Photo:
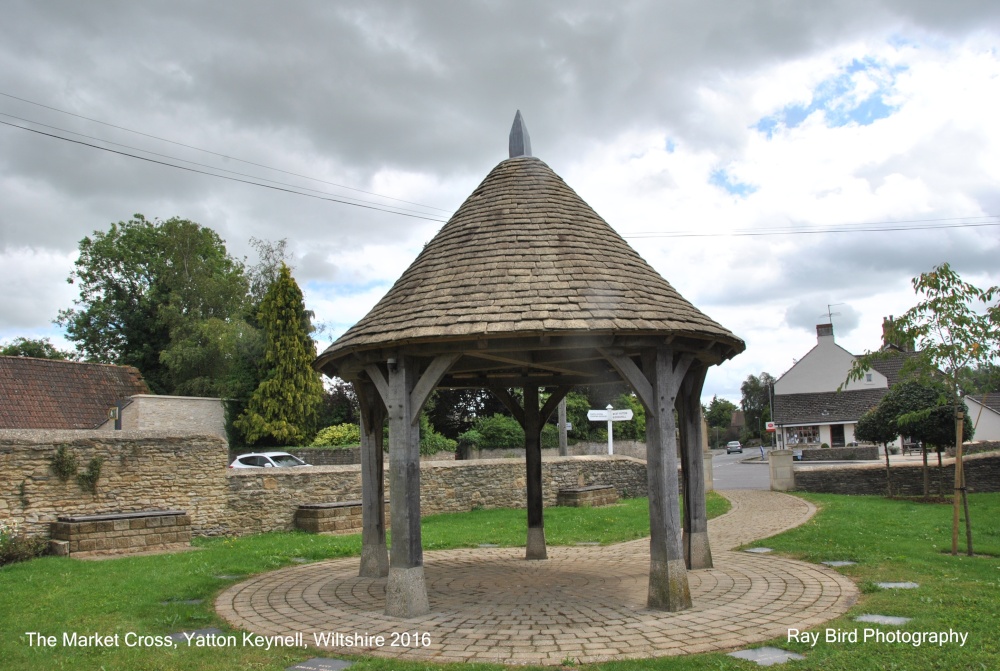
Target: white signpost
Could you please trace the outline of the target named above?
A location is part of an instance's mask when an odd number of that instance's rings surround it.
[[[588,419],[591,421],[607,421],[608,447],[608,454],[613,455],[613,422],[618,421],[625,421],[633,419],[633,413],[632,409],[615,410],[610,403],[605,410],[592,410],[588,411]]]

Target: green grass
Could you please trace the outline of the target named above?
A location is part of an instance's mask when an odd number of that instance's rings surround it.
[[[212,598],[234,581],[216,577],[222,575],[246,576],[292,564],[294,558],[319,559],[357,555],[361,546],[358,535],[336,537],[280,532],[233,539],[199,539],[200,551],[92,562],[49,557],[0,568],[0,668],[21,671],[37,669],[227,671],[233,668],[278,671],[317,654],[313,651],[279,649],[268,651],[251,648],[155,650],[136,648],[84,649],[28,647],[24,634],[30,630],[61,637],[63,631],[160,634],[212,626],[228,629],[212,610]],[[855,623],[850,617],[866,612],[915,618],[904,630],[955,630],[970,632],[966,649],[869,644],[787,644],[783,638],[770,643],[807,654],[807,660],[785,668],[831,670],[1000,669],[1000,647],[996,642],[1000,621],[1000,493],[970,496],[977,551],[989,556],[955,558],[941,551],[950,545],[951,507],[877,498],[807,495],[822,510],[806,525],[760,543],[788,555],[810,561],[852,559],[859,565],[841,569],[862,587],[861,601],[847,615],[825,626],[842,630],[878,626]],[[612,507],[588,509],[546,508],[546,535],[550,545],[589,542],[613,543],[647,535],[645,499],[634,499]],[[482,543],[523,547],[525,531],[524,510],[480,510],[423,519],[423,536],[426,549],[473,547]],[[759,666],[717,654],[607,663],[592,669],[749,670]],[[391,669],[395,671],[501,669],[493,665],[433,665],[367,658],[352,667],[361,671]],[[879,590],[874,581],[917,581],[922,587],[911,591]],[[723,513],[729,505],[719,497],[710,497],[710,514]],[[202,604],[160,603],[203,598]]]

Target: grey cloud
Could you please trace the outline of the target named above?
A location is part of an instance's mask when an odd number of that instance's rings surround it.
[[[846,335],[858,327],[860,320],[860,314],[849,304],[838,301],[828,296],[815,296],[801,300],[788,307],[785,313],[785,322],[789,327],[801,329],[810,332],[814,332],[817,324],[834,323],[836,335]]]

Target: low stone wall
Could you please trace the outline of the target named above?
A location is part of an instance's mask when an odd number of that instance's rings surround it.
[[[886,476],[884,463],[802,468],[796,467],[794,473],[796,490],[810,492],[861,495],[884,495],[886,491]],[[970,492],[1000,492],[1000,453],[994,452],[969,456],[964,462],[967,486]],[[919,496],[923,494],[923,472],[921,463],[908,462],[890,467],[894,493],[903,496]],[[945,459],[943,471],[943,490],[946,496],[953,492],[954,480],[954,459]],[[936,458],[932,457],[930,473],[931,493],[937,495],[941,476],[936,465]]]
[[[963,455],[968,455],[989,452],[993,452],[1000,451],[1000,441],[977,441],[963,444]],[[951,447],[946,450],[946,454],[951,457],[955,457],[955,448]]]
[[[356,465],[361,463],[360,454],[360,447],[351,447],[281,448],[280,452],[285,451],[304,460],[309,464],[317,466],[338,465]],[[421,455],[421,461],[443,461],[454,460],[454,453],[448,452],[441,452],[433,455]],[[255,451],[252,447],[229,451],[229,464],[238,456]],[[260,451],[270,451],[269,447]]]
[[[312,533],[327,533],[340,534],[359,533],[363,527],[363,519],[362,500],[333,503],[307,504],[298,506],[294,514],[294,524],[297,529]],[[387,525],[391,522],[390,507],[387,501],[384,506],[385,521]]]
[[[13,519],[30,534],[48,536],[50,524],[58,517],[171,509],[188,511],[194,535],[240,534],[292,529],[295,509],[301,504],[359,500],[361,496],[361,466],[318,466],[290,469],[228,469],[226,442],[217,436],[174,437],[156,432],[122,431],[4,431],[0,431],[0,519]],[[428,461],[421,464],[422,514],[465,511],[475,508],[524,507],[526,498],[525,466],[522,460],[506,459],[466,461]],[[558,489],[599,484],[613,485],[621,497],[647,496],[646,463],[627,457],[559,457],[543,460],[543,489],[545,506],[555,505]],[[86,490],[73,475],[64,482],[54,473],[52,460],[61,445],[77,460],[77,473],[83,473],[92,459],[102,461],[95,494]]]
[[[879,457],[879,450],[877,446],[871,445],[867,446],[840,447],[826,448],[807,448],[802,450],[802,461],[847,460],[877,460]]]
[[[558,492],[556,505],[570,507],[593,507],[611,505],[619,501],[616,489],[612,486],[594,485],[594,486],[563,489]]]
[[[300,504],[355,500],[361,499],[360,466],[319,466],[306,469],[229,469],[226,475],[228,488],[227,504],[233,533],[251,533],[274,530],[290,530],[294,528],[294,514]],[[462,512],[477,508],[524,508],[526,499],[526,477],[524,464],[513,460],[492,460],[425,462],[421,468],[421,515],[448,512]],[[647,479],[645,463],[628,457],[566,457],[544,460],[542,464],[543,496],[546,507],[556,505],[558,489],[598,484],[613,485],[620,497],[641,497],[647,495]]]
[[[470,450],[469,460],[484,459],[519,459],[523,461],[525,457],[525,450],[521,448],[499,448],[495,449],[478,449]],[[615,440],[613,447],[615,455],[630,457],[646,461],[646,446],[644,442],[635,441]],[[579,442],[568,446],[568,456],[596,456],[607,455],[607,442]],[[546,448],[541,450],[542,458],[554,458],[559,457],[559,448]]]
[[[161,432],[131,431],[0,430],[0,518],[15,519],[28,533],[48,536],[50,524],[59,516],[87,515],[163,509],[186,510],[190,516],[194,533],[203,535],[228,532],[226,472],[226,442],[218,436],[172,436]],[[67,454],[75,458],[78,473],[84,473],[92,459],[100,459],[101,465],[95,493],[88,492],[72,474],[64,483],[54,472],[52,462],[58,446],[64,446]]]
[[[73,555],[96,553],[117,553],[138,552],[191,544],[191,518],[183,511],[153,511],[148,513],[62,517],[52,524],[51,539],[65,543],[66,554]]]

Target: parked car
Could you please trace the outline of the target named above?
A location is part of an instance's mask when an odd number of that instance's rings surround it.
[[[739,441],[731,441],[726,444],[726,449],[727,455],[736,452],[743,454],[743,447]]]
[[[260,453],[253,453],[241,455],[234,460],[229,466],[229,468],[255,468],[278,467],[291,467],[310,466],[305,461],[286,452],[264,452]]]

